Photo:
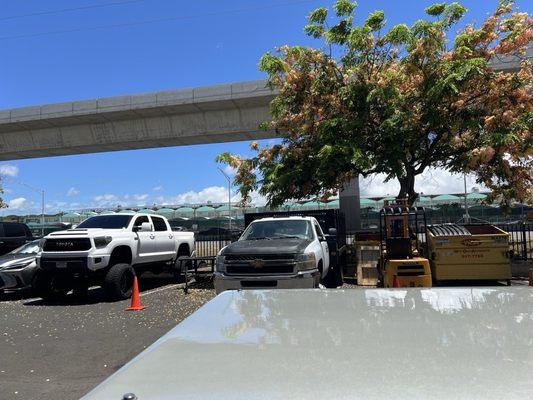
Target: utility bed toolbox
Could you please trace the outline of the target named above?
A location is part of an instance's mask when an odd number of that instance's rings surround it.
[[[509,234],[493,225],[481,224],[458,225],[454,223],[428,226],[427,238],[429,255],[434,280],[510,280],[511,272],[509,256]]]

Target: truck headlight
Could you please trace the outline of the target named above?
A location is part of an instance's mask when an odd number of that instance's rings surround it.
[[[215,270],[218,272],[224,272],[225,270],[225,256],[221,255],[217,255],[215,265]]]
[[[112,241],[112,237],[110,236],[106,236],[104,237],[96,237],[93,239],[96,248],[101,248],[105,247]]]
[[[315,269],[316,267],[316,259],[314,253],[310,253],[306,254],[298,254],[296,257],[296,265],[298,270],[306,270]]]

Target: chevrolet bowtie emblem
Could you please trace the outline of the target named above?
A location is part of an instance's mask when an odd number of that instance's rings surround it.
[[[265,264],[263,260],[258,259],[251,261],[251,266],[254,268],[260,268],[264,267]]]

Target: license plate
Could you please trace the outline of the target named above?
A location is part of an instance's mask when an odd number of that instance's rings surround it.
[[[60,268],[62,269],[67,268],[67,262],[65,261],[60,261],[56,262],[56,268]]]

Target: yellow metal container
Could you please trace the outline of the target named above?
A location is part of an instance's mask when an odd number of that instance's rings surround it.
[[[435,281],[446,280],[511,280],[511,270],[509,256],[509,234],[493,225],[435,225],[428,228],[427,240],[433,278]]]
[[[400,287],[432,287],[432,282],[430,266],[428,259],[420,257],[414,257],[409,259],[394,259],[386,260],[385,268],[383,278],[383,283],[384,287],[394,287],[394,277],[396,277]]]

